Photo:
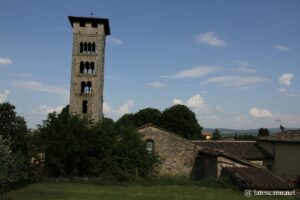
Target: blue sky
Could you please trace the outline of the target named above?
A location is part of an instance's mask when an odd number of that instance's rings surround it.
[[[289,128],[299,127],[300,119],[300,0],[245,0],[161,1],[156,0],[146,1],[131,0],[125,1],[118,0],[102,1],[97,0],[77,1],[32,1],[0,0],[0,102],[8,101],[15,105],[19,114],[24,116],[29,126],[34,127],[45,119],[48,112],[58,111],[69,102],[72,38],[71,26],[66,16],[89,16],[91,10],[96,17],[108,18],[110,23],[111,36],[107,37],[105,64],[105,73],[104,108],[106,116],[116,119],[125,113],[137,111],[142,108],[151,107],[162,110],[175,104],[185,104],[195,112],[201,125],[207,128],[231,128],[242,129],[280,126],[276,119],[282,120],[283,125]]]

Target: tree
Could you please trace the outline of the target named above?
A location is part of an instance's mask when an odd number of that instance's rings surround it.
[[[11,147],[10,149],[11,144],[10,140],[8,138],[4,139],[1,135],[0,137],[0,195],[12,184],[17,182],[26,178],[27,173],[26,172],[27,167],[23,156],[18,152],[12,152]]]
[[[10,185],[27,178],[28,171],[29,167],[29,159],[27,146],[26,139],[28,129],[27,128],[26,123],[23,117],[18,116],[15,110],[15,106],[7,102],[8,103],[1,103],[0,106],[0,194],[5,189],[7,189]]]
[[[171,107],[164,110],[162,114],[159,122],[159,126],[166,129],[171,131],[183,137],[190,139],[199,139],[201,138],[201,134],[202,128],[199,124],[197,120],[194,112],[190,110],[187,106],[183,105],[175,105]]]
[[[8,139],[11,141],[10,144],[10,149],[14,152],[20,152],[25,156],[28,154],[26,142],[25,138],[28,131],[26,123],[23,117],[18,116],[16,112],[15,111],[15,106],[7,102],[8,103],[4,103],[0,104],[0,134],[3,138],[4,139]]]
[[[134,114],[124,114],[123,116],[116,121],[116,126],[120,129],[127,127],[136,127],[134,118]]]
[[[268,129],[266,128],[260,128],[258,131],[258,137],[263,137],[271,135],[270,134]]]
[[[49,114],[47,120],[45,120],[38,130],[39,137],[45,153],[45,161],[46,169],[50,176],[82,176],[91,175],[95,176],[106,175],[118,176],[119,174],[128,175],[136,174],[140,176],[148,175],[154,163],[149,157],[144,144],[139,135],[133,127],[117,127],[113,120],[105,118],[101,122],[94,124],[86,118],[70,115],[67,106],[60,114],[54,113]]]
[[[97,140],[94,138],[90,139],[89,127],[92,126],[92,122],[85,118],[81,118],[69,114],[69,110],[67,105],[60,114],[55,113],[50,113],[47,118],[39,128],[38,133],[40,137],[39,143],[43,146],[43,150],[45,153],[45,160],[46,168],[50,176],[71,175],[81,175],[86,173],[86,168],[89,163],[87,163],[87,158],[89,149],[89,145],[93,144]]]
[[[161,114],[160,110],[152,108],[147,108],[143,109],[134,114],[134,118],[135,124],[138,128],[139,127],[143,125],[149,123],[153,123],[151,124],[157,125],[161,116]]]
[[[219,129],[215,129],[213,132],[212,140],[217,140],[221,139],[222,136],[221,135]]]
[[[127,128],[122,130],[119,134],[118,139],[116,143],[116,154],[117,162],[116,173],[119,177],[125,176],[130,175],[146,177],[156,172],[154,171],[157,161],[157,156],[154,154],[149,154],[146,148],[146,143],[142,139],[141,134],[139,134],[135,128],[131,127],[127,127]]]

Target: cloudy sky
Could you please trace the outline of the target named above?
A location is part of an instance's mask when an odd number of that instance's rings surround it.
[[[175,104],[185,104],[195,112],[201,125],[208,128],[231,128],[242,129],[279,126],[278,119],[287,127],[300,127],[300,0],[237,0],[219,1],[215,0],[165,1],[154,0],[148,1],[130,0],[126,1],[110,0],[65,1],[59,0],[44,1],[32,0],[23,1],[9,0],[0,0],[0,102],[8,101],[15,105],[18,113],[24,117],[31,128],[45,120],[47,113],[61,110],[69,101],[72,40],[71,26],[66,16],[89,16],[92,10],[94,16],[108,18],[110,22],[111,34],[107,39],[105,66],[105,75],[104,108],[106,116],[116,119],[125,113],[137,111],[142,108],[151,107],[162,110]]]

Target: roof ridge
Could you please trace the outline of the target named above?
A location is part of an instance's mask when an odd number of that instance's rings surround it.
[[[157,126],[151,123],[146,123],[148,124],[145,124],[137,128],[138,131],[147,127],[153,127],[159,130],[167,133],[172,135],[176,137],[184,140],[194,145],[198,146],[198,145],[192,142],[193,141],[189,139],[181,136],[173,132]]]

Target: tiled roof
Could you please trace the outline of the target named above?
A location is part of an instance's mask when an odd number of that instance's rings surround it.
[[[247,167],[224,167],[222,170],[222,175],[227,175],[242,188],[245,189],[267,189],[272,190],[270,189],[276,190],[289,189],[289,190],[293,188],[293,185],[290,184],[281,178],[277,176],[268,170],[263,168]]]
[[[257,140],[266,141],[283,142],[291,142],[300,143],[300,129],[298,130],[286,130],[267,137],[261,137]]]
[[[243,159],[238,156],[225,152],[222,150],[214,149],[203,147],[199,150],[199,154],[207,154],[211,156],[217,156],[215,157],[221,156],[229,158],[229,159],[241,164],[245,166],[256,167],[260,168],[261,166],[251,162],[251,161],[244,159]]]
[[[221,150],[225,152],[239,157],[247,160],[268,159],[272,158],[270,154],[269,154],[259,147],[257,143],[254,141],[223,141],[217,140],[219,141],[215,141],[209,140],[211,141],[205,140],[194,140],[193,142],[198,145],[205,148]]]

